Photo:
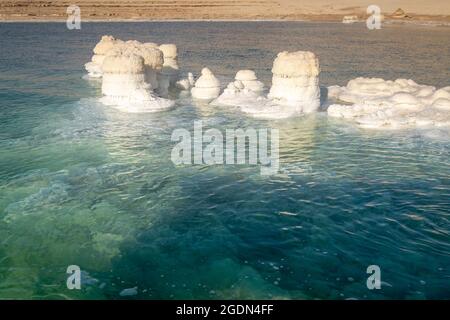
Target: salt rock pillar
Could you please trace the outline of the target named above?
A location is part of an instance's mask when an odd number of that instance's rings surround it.
[[[143,43],[140,49],[140,54],[144,59],[146,81],[150,86],[152,90],[157,90],[159,86],[158,77],[159,72],[161,72],[163,65],[164,60],[162,51],[158,49],[159,48],[154,46],[150,43]]]
[[[128,56],[131,54],[134,54],[140,56],[144,59],[144,71],[146,78],[146,82],[150,85],[150,89],[154,90],[158,88],[158,84],[157,75],[161,70],[163,66],[163,53],[159,50],[157,46],[151,43],[141,43],[137,41],[133,40],[131,41],[123,42],[116,45],[106,53],[106,57],[109,56],[119,56],[123,55]]]
[[[120,104],[132,101],[140,101],[145,100],[150,88],[149,84],[145,81],[146,77],[145,72],[144,57],[130,53],[115,56],[113,55],[105,57],[102,67],[103,71],[102,88],[102,94],[106,97],[102,100],[108,104]]]
[[[271,88],[268,97],[275,100],[280,104],[292,106],[297,112],[308,113],[316,111],[320,106],[320,102],[319,75],[320,71],[318,58],[311,52],[305,51],[289,52],[285,51],[278,54],[274,62],[272,70],[273,75]]]
[[[169,91],[169,87],[175,84],[178,79],[179,68],[177,58],[178,54],[177,52],[177,48],[175,44],[163,44],[159,46],[159,50],[163,52],[164,62],[163,66],[158,76],[159,88],[158,90],[160,95],[167,96]]]

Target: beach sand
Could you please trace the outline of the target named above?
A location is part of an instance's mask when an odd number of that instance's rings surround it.
[[[341,21],[344,15],[357,15],[362,19],[366,17],[367,0],[340,0],[336,1],[324,0],[307,1],[303,0],[133,0],[74,0],[35,1],[25,0],[1,0],[0,5],[0,21],[52,21],[65,20],[67,16],[66,10],[68,6],[74,4],[80,7],[82,20],[116,21],[127,20],[306,20],[329,21]],[[402,8],[410,17],[394,19],[398,21],[427,21],[450,22],[450,0],[433,0],[429,1],[411,0],[377,0],[376,3],[388,20],[396,9]]]

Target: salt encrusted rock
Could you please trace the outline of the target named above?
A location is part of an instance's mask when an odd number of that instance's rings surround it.
[[[204,100],[212,100],[218,97],[220,93],[220,82],[208,68],[203,68],[201,72],[201,76],[197,80],[194,87],[191,90],[192,97],[195,99]]]

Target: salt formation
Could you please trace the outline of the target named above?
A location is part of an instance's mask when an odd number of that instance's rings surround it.
[[[130,54],[134,54],[140,56],[144,59],[144,68],[145,80],[149,85],[149,89],[153,91],[154,90],[158,89],[159,85],[157,77],[160,71],[162,70],[164,61],[163,54],[158,48],[156,44],[152,43],[141,43],[135,40],[130,40],[132,41],[120,42],[118,43],[105,54],[107,56],[117,56]]]
[[[115,50],[107,54],[103,62],[102,67],[103,76],[102,83],[102,93],[104,96],[101,100],[104,104],[117,106],[120,109],[129,112],[151,112],[158,111],[172,107],[175,102],[157,97],[152,90],[152,84],[147,81],[149,70],[157,70],[152,68],[158,66],[160,54],[153,56],[154,60],[151,60],[154,49],[145,52],[141,52],[145,57],[138,55],[139,50],[134,50],[132,46]]]
[[[220,93],[220,82],[208,68],[203,68],[201,72],[201,76],[197,80],[194,86],[191,90],[192,98],[200,100],[212,100],[218,97]]]
[[[156,93],[164,97],[168,95],[169,87],[177,85],[178,76],[177,49],[174,44],[164,44],[159,46],[154,43],[142,43],[135,40],[125,41],[109,36],[103,36],[101,40],[94,48],[94,55],[91,61],[85,65],[90,77],[102,77],[102,92],[105,96],[100,100],[105,104],[118,106],[128,112],[148,112],[161,110],[173,106],[174,102],[158,97]]]
[[[85,67],[90,77],[102,77],[102,71],[101,69],[103,61],[107,52],[114,47],[114,46],[122,41],[114,38],[113,36],[106,35],[101,38],[99,43],[95,46],[93,50],[94,54],[90,62],[86,63]]]
[[[244,88],[257,93],[262,92],[264,89],[264,85],[262,82],[258,81],[255,72],[251,70],[239,70],[235,76],[235,80],[240,82],[243,84]]]
[[[229,83],[227,87],[224,91],[214,103],[224,105],[240,105],[245,104],[245,102],[251,103],[260,96],[264,90],[264,85],[262,82],[258,81],[255,72],[251,70],[241,70],[237,72],[235,77],[235,81]]]
[[[305,51],[299,51],[290,53],[286,51],[278,54],[274,62],[272,70],[273,75],[271,88],[268,97],[274,99],[279,100],[280,104],[291,105],[298,113],[307,113],[315,111],[320,107],[320,91],[318,83],[319,81],[318,76],[320,71],[318,60],[314,53]]]
[[[424,127],[428,126],[439,127],[445,127],[450,126],[450,86],[437,90],[433,86],[420,85],[411,80],[399,79],[392,81],[375,78],[359,78],[349,81],[346,87],[333,86],[328,88],[329,92],[329,98],[336,100],[339,104],[332,104],[328,109],[328,116],[354,120],[362,127],[373,128],[388,128],[392,129],[408,127]]]
[[[272,82],[272,86],[267,97],[262,96],[263,86],[261,82],[257,81],[253,71],[245,70],[237,73],[235,82],[230,83],[224,93],[215,102],[220,104],[233,105],[240,107],[242,111],[258,118],[279,119],[316,111],[320,106],[320,91],[318,83],[318,76],[320,71],[318,60],[313,52],[300,51],[290,53],[285,51],[278,54],[274,62],[272,70],[273,75]]]
[[[316,111],[320,106],[320,91],[318,83],[318,77],[320,70],[318,60],[314,53],[305,51],[289,52],[285,51],[278,54],[274,62],[272,70],[273,75],[271,88],[267,98],[259,97],[256,99],[256,103],[240,105],[242,111],[261,118],[280,119]]]
[[[342,23],[346,24],[350,24],[358,22],[358,16],[354,15],[349,15],[351,16],[344,16],[342,22]]]
[[[177,59],[178,55],[176,45],[172,44],[163,44],[159,46],[159,50],[161,50],[163,54],[164,59],[164,63],[161,71],[158,76],[159,88],[158,93],[163,96],[167,96],[169,92],[169,88],[175,84],[178,79],[179,68]]]

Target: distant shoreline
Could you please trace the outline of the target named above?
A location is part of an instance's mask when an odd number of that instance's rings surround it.
[[[195,18],[191,19],[181,18],[157,18],[153,19],[149,17],[135,18],[120,17],[106,18],[94,18],[90,17],[86,18],[82,17],[81,22],[86,22],[93,23],[97,22],[101,23],[108,22],[312,22],[335,23],[341,23],[344,15],[330,14],[319,15],[313,14],[311,15],[305,14],[294,17],[264,18],[253,18],[249,17],[235,18]],[[394,24],[435,25],[450,26],[450,16],[416,16],[406,19],[397,19],[385,16],[384,24]],[[0,16],[0,23],[21,23],[58,22],[65,23],[67,20],[67,16],[59,16],[55,17],[43,16]],[[364,23],[368,17],[358,15],[359,19],[357,23]]]
[[[81,23],[128,23],[151,22],[165,22],[169,23],[176,22],[187,22],[185,23],[194,22],[299,22],[322,23],[342,23],[342,20],[320,19],[83,19]],[[408,25],[427,26],[440,27],[438,26],[450,27],[450,19],[445,21],[439,20],[420,20],[414,19],[406,20],[386,19],[382,24],[391,25]],[[0,19],[0,23],[66,23],[66,19],[59,18],[57,19],[12,19],[4,20]],[[365,20],[361,20],[354,23],[358,24],[365,23]]]
[[[374,9],[369,9],[367,1],[363,0],[252,0],[128,0],[50,0],[1,0],[0,5],[0,22],[53,22],[66,21],[68,15],[67,11],[78,9],[82,22],[146,22],[153,21],[157,22],[200,21],[304,21],[341,22],[345,16],[356,16],[359,21],[365,21]],[[374,4],[386,21],[397,23],[450,24],[450,2],[446,0],[429,0],[424,3],[407,0],[377,0]],[[75,8],[69,9],[73,4]]]

